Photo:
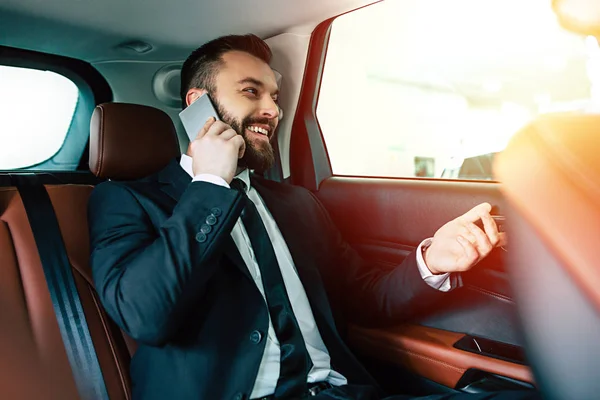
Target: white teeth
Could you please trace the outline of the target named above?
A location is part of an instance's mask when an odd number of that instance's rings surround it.
[[[254,126],[250,126],[248,129],[254,132],[264,134],[262,135],[267,135],[268,133],[268,131],[262,128]]]

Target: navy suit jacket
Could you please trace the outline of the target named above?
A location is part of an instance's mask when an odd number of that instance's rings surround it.
[[[230,233],[243,208],[242,197],[237,191],[205,182],[193,182],[175,158],[165,169],[144,179],[130,182],[105,182],[97,186],[91,195],[88,212],[91,244],[91,266],[97,291],[104,307],[117,324],[140,345],[131,362],[133,393],[135,399],[244,399],[251,393],[263,354],[268,323],[267,307],[231,237]],[[346,322],[371,323],[396,322],[421,311],[442,294],[428,286],[420,277],[413,252],[395,269],[385,270],[366,264],[344,240],[315,196],[304,188],[270,181],[254,176],[251,181],[275,219],[288,246],[311,307],[319,330],[331,357],[332,368],[344,375],[351,384],[374,384],[370,376],[349,350],[342,339]],[[209,217],[213,229],[206,235],[198,233]]]

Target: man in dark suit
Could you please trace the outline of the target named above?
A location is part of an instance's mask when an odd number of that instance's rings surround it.
[[[293,399],[313,396],[317,398],[377,399],[382,397],[376,384],[344,344],[339,331],[348,319],[361,323],[394,323],[421,312],[458,284],[456,272],[467,270],[505,240],[489,215],[490,204],[482,204],[444,226],[395,269],[385,272],[367,265],[344,240],[315,196],[303,188],[272,182],[251,174],[248,170],[266,170],[274,162],[270,139],[278,124],[277,83],[269,64],[271,53],[267,45],[256,36],[228,36],[205,44],[191,55],[182,68],[182,99],[185,107],[208,91],[223,121],[208,120],[184,155],[155,175],[135,182],[106,182],[95,188],[89,203],[93,277],[103,306],[119,326],[140,344],[131,364],[134,399]],[[484,231],[473,224],[481,218]]]

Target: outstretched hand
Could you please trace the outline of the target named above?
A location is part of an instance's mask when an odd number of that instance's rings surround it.
[[[495,247],[504,246],[507,240],[505,233],[499,232],[497,226],[490,214],[492,206],[488,203],[482,203],[455,219],[447,223],[436,232],[429,248],[425,251],[424,258],[426,265],[433,274],[440,274],[448,272],[462,272],[467,271],[488,255]],[[483,230],[475,224],[478,220],[482,220]]]

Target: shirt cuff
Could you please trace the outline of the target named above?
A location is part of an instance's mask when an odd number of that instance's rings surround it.
[[[210,174],[199,174],[195,176],[194,177],[192,181],[195,182],[199,181],[202,182],[206,182],[225,187],[230,188],[229,184],[221,177],[216,175]]]
[[[443,292],[447,292],[453,289],[451,274],[447,273],[439,275],[433,275],[427,266],[424,259],[422,250],[424,246],[430,246],[432,239],[428,238],[421,242],[417,249],[416,253],[417,259],[417,265],[422,278],[429,286],[435,289],[439,290]]]

